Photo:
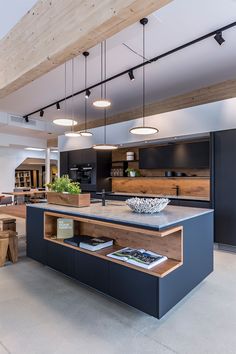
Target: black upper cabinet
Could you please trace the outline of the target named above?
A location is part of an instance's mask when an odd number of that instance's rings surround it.
[[[139,167],[142,169],[169,169],[184,168],[188,169],[195,168],[193,169],[202,168],[209,168],[209,141],[203,141],[197,142],[175,144],[171,144],[167,145],[148,148],[141,148],[139,151]]]
[[[68,152],[61,152],[60,155],[60,172],[61,176],[64,175],[68,174],[69,166],[68,156]]]

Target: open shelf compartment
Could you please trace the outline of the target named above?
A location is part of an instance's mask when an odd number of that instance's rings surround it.
[[[165,276],[179,267],[183,264],[183,230],[182,226],[170,228],[163,231],[159,231],[141,228],[97,220],[84,218],[51,212],[44,212],[44,239],[48,241],[78,250],[78,251],[116,263],[120,264],[126,267],[135,269],[141,272],[144,272],[154,276],[161,277]],[[62,239],[56,239],[57,229],[57,218],[67,218],[74,220],[74,235],[87,235],[93,237],[103,236],[111,238],[114,240],[114,245],[95,252],[87,250],[64,243]],[[107,257],[107,254],[125,247],[141,248],[162,254],[168,257],[167,260],[151,269],[145,269],[122,261]]]

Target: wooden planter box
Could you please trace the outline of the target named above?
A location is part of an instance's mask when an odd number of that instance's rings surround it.
[[[48,192],[47,195],[47,199],[48,203],[53,204],[67,206],[81,207],[85,207],[90,206],[90,193],[80,194],[68,194],[53,192]]]

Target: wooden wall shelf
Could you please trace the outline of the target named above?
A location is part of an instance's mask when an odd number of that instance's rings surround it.
[[[135,269],[142,272],[158,277],[163,277],[165,276],[179,267],[183,264],[183,230],[182,226],[174,227],[161,232],[153,230],[145,229],[96,220],[61,214],[50,212],[44,212],[44,239],[48,241],[68,247],[87,254],[107,260],[107,261],[116,263],[126,267]],[[57,230],[57,218],[61,217],[69,218],[74,220],[74,231],[75,235],[84,234],[93,237],[106,236],[114,239],[114,245],[99,251],[94,252],[90,251],[64,243],[63,240],[57,239],[55,237]],[[124,247],[134,247],[147,249],[167,256],[168,260],[149,270],[145,269],[108,257],[106,255]]]

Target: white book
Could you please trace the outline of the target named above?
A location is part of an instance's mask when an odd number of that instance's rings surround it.
[[[128,247],[122,249],[115,252],[113,252],[107,255],[107,256],[112,258],[121,260],[123,261],[146,269],[150,269],[163,262],[167,260],[168,259],[167,257],[147,250],[141,249],[136,249]]]

